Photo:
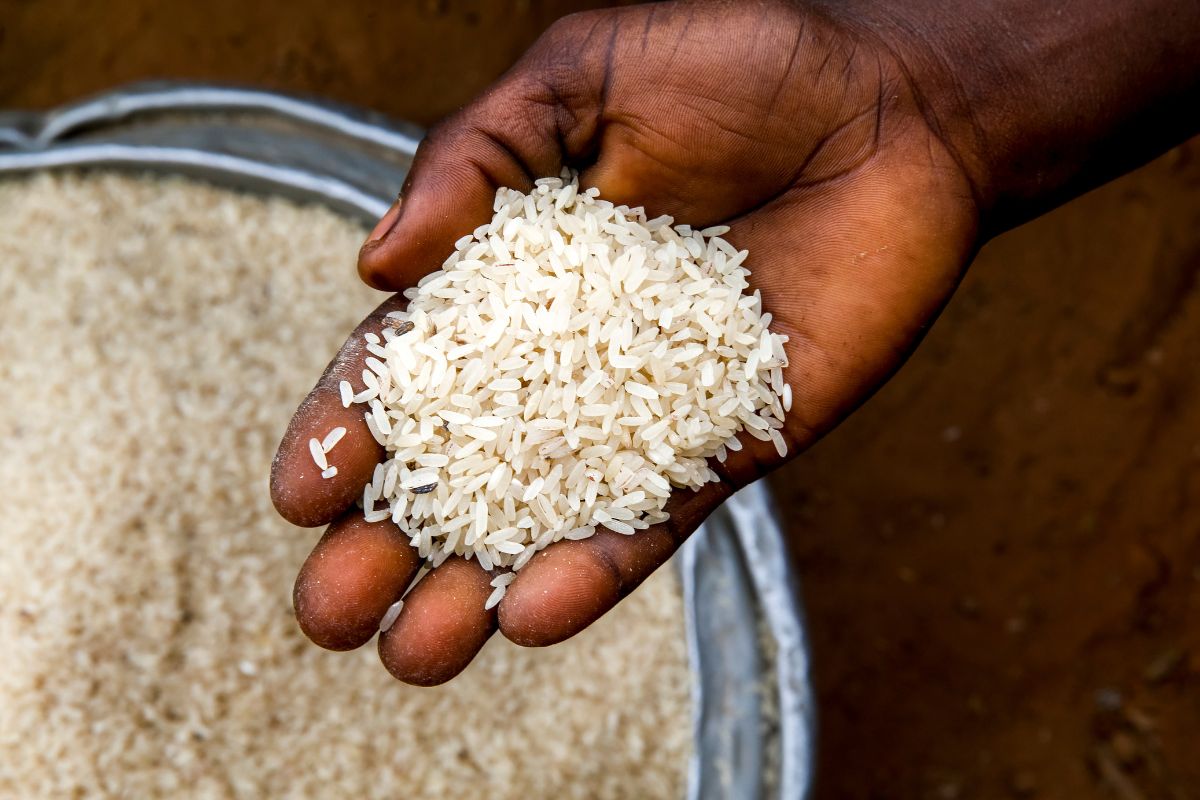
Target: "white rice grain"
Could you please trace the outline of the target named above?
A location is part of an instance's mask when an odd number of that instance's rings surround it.
[[[507,589],[507,585],[500,585],[495,587],[487,599],[484,606],[485,610],[489,610],[495,607],[501,601],[505,594]]]
[[[325,451],[322,446],[321,441],[315,438],[309,439],[309,448],[312,459],[318,468],[323,471],[327,469],[328,465]]]
[[[380,621],[379,628],[379,633],[385,633],[392,627],[403,608],[404,600],[398,600],[389,607]]]
[[[344,427],[339,426],[332,429],[321,442],[321,448],[324,453],[328,454],[345,435],[348,430]]]

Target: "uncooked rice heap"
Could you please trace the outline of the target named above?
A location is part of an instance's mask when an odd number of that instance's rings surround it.
[[[486,568],[520,569],[539,550],[559,539],[586,539],[600,526],[628,535],[668,518],[662,508],[674,487],[697,488],[718,478],[705,460],[741,448],[735,435],[743,430],[787,453],[780,430],[791,396],[783,378],[786,336],[772,334],[757,291],[748,295],[746,256],[721,238],[727,226],[696,230],[598,199],[595,188],[579,193],[577,179],[565,171],[563,178],[540,179],[529,195],[508,188],[497,191],[492,221],[459,240],[443,267],[407,291],[409,309],[391,314],[381,336],[369,333],[361,390],[342,383],[343,404],[365,403],[367,426],[389,454],[363,492],[367,520],[393,519],[435,566],[451,554],[475,557]],[[313,458],[326,471],[325,448],[314,438]],[[502,576],[489,603],[498,603],[508,577]]]

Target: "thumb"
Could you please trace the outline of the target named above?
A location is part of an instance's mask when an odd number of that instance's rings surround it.
[[[414,284],[420,277],[438,268],[453,248],[454,242],[491,218],[496,190],[502,186],[528,192],[538,177],[557,176],[564,165],[588,154],[595,136],[599,91],[593,91],[592,71],[578,66],[566,71],[554,65],[556,48],[536,47],[501,80],[473,102],[431,130],[419,148],[396,207],[383,218],[359,252],[358,269],[362,280],[376,288],[397,292]]]
[[[490,218],[495,190],[502,185],[527,191],[535,176],[559,171],[562,157],[556,152],[553,122],[547,109],[536,106],[537,116],[518,113],[521,98],[503,99],[497,90],[433,129],[420,146],[396,207],[386,215],[360,250],[358,261],[359,277],[375,288],[399,292],[438,266],[453,249],[453,242]],[[482,121],[501,109],[518,118],[525,129],[519,137],[504,127],[494,127]]]

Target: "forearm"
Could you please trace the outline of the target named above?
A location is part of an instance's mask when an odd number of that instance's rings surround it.
[[[973,183],[986,231],[995,232],[1013,226],[1138,165],[1200,131],[1200,4],[1194,0],[976,0],[953,4],[914,0],[902,4],[867,0],[850,0],[828,10],[837,18],[851,18],[885,40],[905,64],[928,119],[962,164]]]

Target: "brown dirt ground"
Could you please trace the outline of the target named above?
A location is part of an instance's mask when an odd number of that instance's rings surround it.
[[[1195,343],[1200,336],[1200,140],[997,241],[984,250],[957,296],[906,369],[850,421],[773,479],[804,579],[821,703],[820,798],[1200,798],[1200,626],[1188,624],[1200,610],[1200,374]],[[250,2],[231,0],[190,4],[129,0],[83,5],[64,0],[0,0],[0,108],[44,107],[130,80],[166,77],[234,81],[333,97],[426,125],[451,111],[503,70],[553,18],[589,2]]]

